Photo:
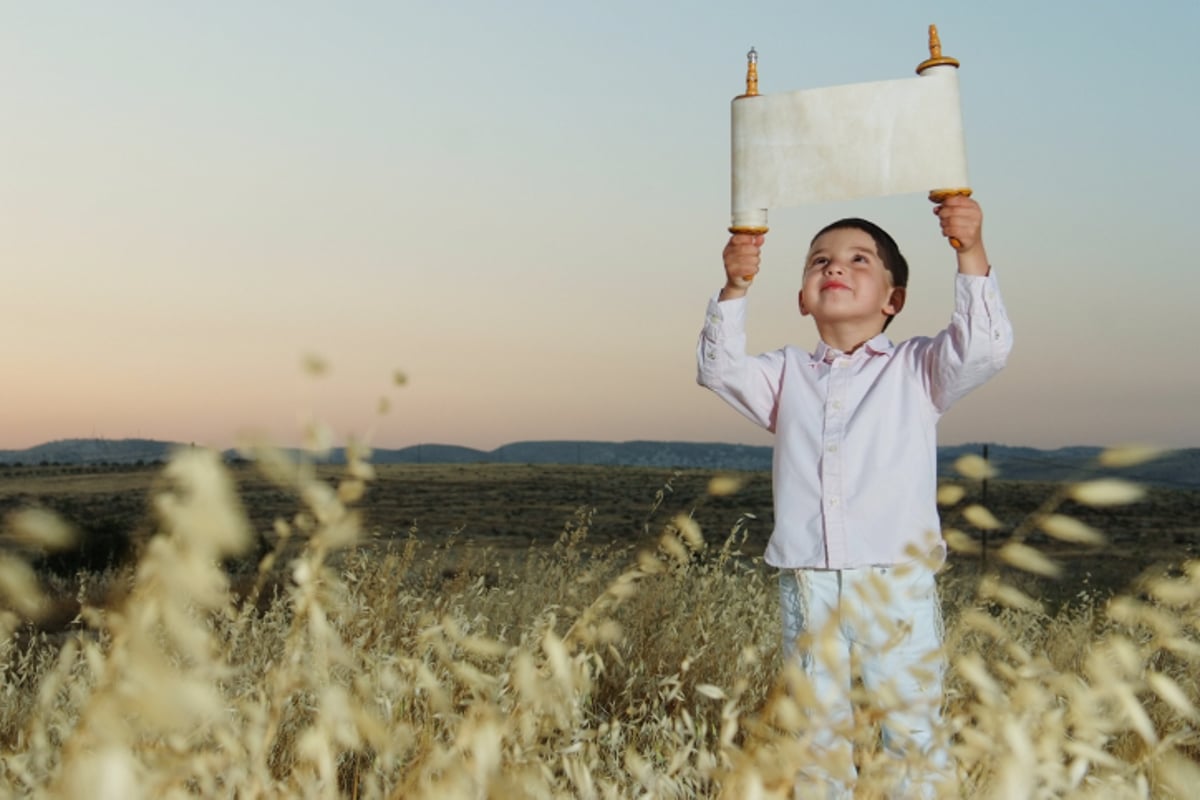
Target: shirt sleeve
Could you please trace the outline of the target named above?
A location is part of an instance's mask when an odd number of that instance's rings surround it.
[[[751,357],[746,354],[745,320],[747,301],[745,297],[719,302],[715,295],[709,302],[697,349],[698,383],[710,389],[738,411],[757,424],[773,432],[778,398],[783,374],[784,358],[782,350]]]
[[[957,275],[955,289],[955,308],[949,326],[935,337],[925,341],[919,355],[930,399],[938,413],[943,413],[971,390],[981,385],[1005,366],[1013,345],[1013,330],[1001,297],[993,269],[987,276]]]

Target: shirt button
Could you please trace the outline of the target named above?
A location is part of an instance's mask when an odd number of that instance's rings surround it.
[[[838,449],[837,445],[831,445],[827,448],[829,453],[836,453]]]
[[[830,498],[828,502],[830,507],[836,507],[838,504],[838,498],[834,497]]]
[[[842,403],[839,399],[832,402],[832,408],[839,411],[842,407]]]
[[[994,339],[997,341],[1001,340],[1002,336],[1001,332],[999,331],[995,331],[994,334]]]

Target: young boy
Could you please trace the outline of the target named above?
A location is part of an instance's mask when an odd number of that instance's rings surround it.
[[[923,765],[891,790],[899,797],[933,796],[950,763],[940,732],[942,693],[941,617],[932,571],[945,556],[936,504],[936,421],[955,401],[1002,369],[1011,348],[1012,332],[982,242],[980,205],[967,197],[951,197],[934,209],[944,235],[958,240],[955,306],[949,326],[933,338],[917,337],[894,345],[882,332],[905,303],[908,267],[892,237],[872,223],[854,218],[834,222],[816,235],[807,254],[799,297],[799,312],[814,319],[820,340],[812,354],[791,346],[752,357],[745,354],[746,293],[759,269],[763,236],[733,235],[723,251],[726,285],[710,303],[698,348],[698,381],[776,437],[773,461],[775,524],[764,558],[779,571],[784,653],[796,659],[833,724],[812,734],[826,757],[818,775],[829,796],[849,796],[856,774],[845,734],[852,725],[850,657],[854,650],[863,684],[885,707],[881,738],[886,752]]]

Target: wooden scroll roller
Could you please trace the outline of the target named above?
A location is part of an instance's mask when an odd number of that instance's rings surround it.
[[[959,62],[953,58],[943,56],[939,37],[936,25],[930,24],[929,29],[929,58],[921,62],[916,69],[916,74],[921,75],[927,70],[933,68],[946,68],[955,69],[959,68]],[[936,204],[941,204],[948,198],[954,196],[971,196],[972,189],[965,187],[935,189],[930,191],[928,196],[930,201]],[[962,244],[957,238],[949,237],[949,242],[954,249],[961,249]]]

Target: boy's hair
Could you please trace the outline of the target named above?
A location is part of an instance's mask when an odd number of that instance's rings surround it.
[[[884,266],[891,275],[893,286],[903,288],[907,287],[909,269],[906,261],[894,239],[885,231],[876,224],[861,218],[845,218],[827,225],[814,236],[810,245],[827,232],[840,229],[855,229],[863,231],[872,237]],[[895,315],[888,315],[883,327],[885,331]]]

